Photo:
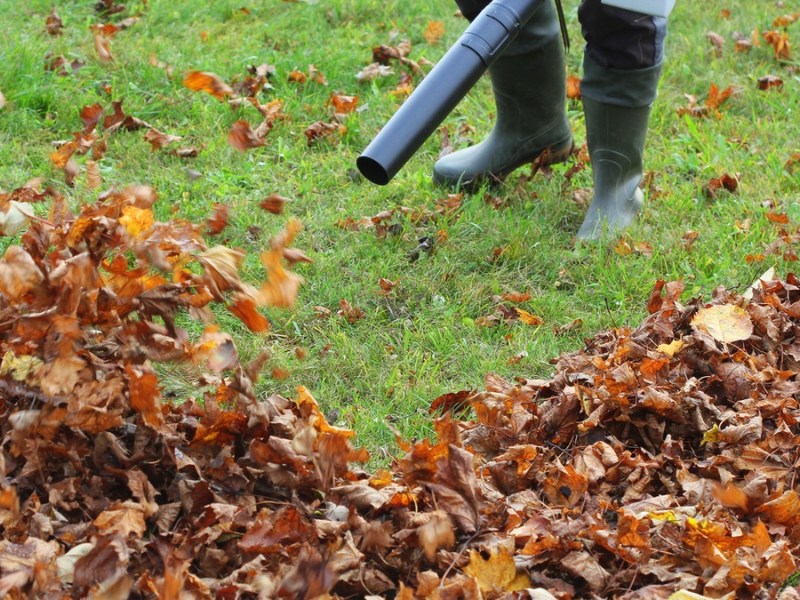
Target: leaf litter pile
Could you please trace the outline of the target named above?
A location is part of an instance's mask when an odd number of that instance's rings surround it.
[[[152,209],[157,194],[147,186],[136,186],[102,195],[73,215],[57,193],[26,186],[3,196],[7,227],[28,229],[0,260],[0,425],[2,432],[0,507],[0,593],[3,597],[274,598],[667,598],[678,590],[718,597],[794,598],[795,590],[781,585],[797,571],[800,534],[798,467],[800,279],[764,282],[748,298],[720,289],[708,305],[699,300],[680,304],[681,284],[658,282],[647,304],[650,315],[640,327],[599,333],[580,351],[558,358],[552,379],[508,382],[489,375],[485,390],[451,393],[433,401],[438,441],[398,442],[406,454],[385,470],[365,473],[366,451],[354,447],[354,432],[329,425],[310,391],[299,387],[296,399],[255,394],[254,384],[265,357],[242,365],[230,337],[213,324],[213,306],[225,307],[256,332],[269,327],[259,308],[292,304],[301,278],[283,266],[299,224],[292,219],[261,256],[268,275],[261,289],[243,283],[238,274],[243,253],[219,246],[208,247],[199,227],[182,221],[156,222]],[[180,361],[197,364],[199,398],[162,399],[157,365]],[[33,218],[28,202],[52,200],[48,219]],[[179,324],[192,318],[207,324],[196,340]]]
[[[260,256],[266,279],[259,288],[240,279],[244,253],[205,240],[228,224],[224,206],[203,226],[181,221],[158,222],[153,213],[157,193],[146,185],[111,191],[73,213],[62,196],[33,182],[0,197],[0,235],[21,236],[0,258],[0,596],[11,598],[272,598],[521,599],[800,598],[800,481],[800,425],[800,278],[763,281],[744,296],[719,288],[711,300],[680,301],[682,284],[658,282],[647,304],[649,316],[639,327],[601,332],[581,350],[556,359],[550,380],[486,378],[485,390],[450,393],[432,401],[437,440],[398,444],[405,454],[384,470],[366,472],[368,453],[356,446],[354,432],[330,425],[309,390],[300,387],[294,400],[254,391],[267,356],[245,363],[213,317],[226,309],[256,334],[270,330],[264,308],[292,306],[303,280],[290,267],[305,256],[291,245],[301,225],[291,219]],[[56,144],[50,160],[74,186],[83,154],[88,189],[98,189],[107,133],[144,129],[154,152],[180,140],[123,111],[120,98],[106,117],[100,103],[81,109],[82,131]],[[208,72],[189,71],[182,83],[237,108],[250,104],[263,116],[255,129],[244,119],[234,123],[227,140],[237,150],[259,149],[283,114],[280,98],[263,104],[257,99],[274,73],[264,64],[235,86]],[[360,82],[392,75],[391,61],[408,68],[391,94],[405,97],[422,71],[405,44],[374,48],[373,62],[356,76]],[[356,110],[358,97],[332,93],[325,107],[331,118],[304,130],[309,144],[343,133],[342,115]],[[196,397],[170,398],[161,379],[162,366],[175,364],[196,375]],[[110,39],[139,18],[91,27],[99,61],[113,62]],[[717,114],[734,90],[712,88],[704,105],[691,96],[686,114],[699,118]],[[789,40],[777,31],[762,34],[780,59],[789,59]],[[84,63],[50,56],[46,68],[67,77]],[[325,84],[325,77],[311,64],[307,73],[291,72],[289,82]],[[95,8],[104,17],[122,12],[122,5],[103,0]],[[49,35],[60,35],[63,24],[53,8],[46,24]],[[31,203],[51,202],[47,219],[35,217]],[[285,199],[274,195],[261,207],[278,214]],[[760,77],[759,89],[778,89],[783,81]],[[443,33],[437,21],[424,34],[430,44]],[[760,39],[737,39],[735,51],[746,51]],[[192,146],[169,151],[187,159],[199,152]],[[736,181],[709,184],[710,198]],[[368,223],[380,230],[385,216],[377,216]],[[726,42],[708,35],[719,53]]]

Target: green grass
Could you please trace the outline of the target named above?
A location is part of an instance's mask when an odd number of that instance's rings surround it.
[[[481,387],[487,372],[506,377],[547,377],[558,354],[582,348],[584,338],[609,327],[638,324],[644,316],[647,297],[656,279],[685,280],[687,297],[710,294],[717,285],[743,289],[773,263],[781,275],[794,268],[780,256],[747,262],[778,237],[779,227],[767,219],[767,203],[800,223],[800,178],[783,167],[798,149],[798,64],[779,63],[765,44],[747,53],[733,53],[732,33],[768,30],[783,10],[770,3],[738,3],[728,19],[721,16],[724,2],[677,3],[667,42],[667,61],[652,118],[645,164],[661,194],[649,197],[640,220],[624,235],[630,246],[647,241],[653,255],[617,253],[616,242],[576,246],[573,240],[584,211],[572,201],[574,191],[592,186],[588,169],[565,182],[566,164],[518,188],[515,173],[504,187],[489,192],[507,201],[499,211],[484,203],[484,190],[466,197],[459,213],[422,226],[399,216],[392,234],[382,238],[369,231],[347,231],[336,224],[401,206],[429,211],[444,194],[428,178],[440,145],[437,135],[430,139],[390,185],[377,188],[354,175],[355,158],[400,103],[390,93],[399,75],[360,85],[354,76],[371,61],[371,47],[411,39],[413,60],[437,60],[465,26],[448,0],[347,0],[303,1],[128,2],[125,16],[139,14],[141,21],[112,39],[113,64],[98,62],[88,25],[99,21],[90,1],[54,3],[66,27],[61,37],[48,36],[44,24],[51,2],[0,0],[0,90],[9,101],[0,111],[0,188],[11,190],[40,175],[76,204],[97,198],[81,177],[71,189],[49,162],[52,141],[68,139],[82,127],[78,112],[85,105],[123,99],[125,111],[202,149],[197,159],[182,159],[151,150],[141,131],[115,133],[100,164],[105,188],[136,183],[152,184],[158,191],[157,216],[203,221],[219,201],[231,205],[231,224],[218,241],[247,250],[247,276],[259,283],[258,253],[291,215],[306,225],[296,242],[315,262],[295,268],[306,280],[295,308],[267,311],[274,327],[266,337],[250,334],[234,318],[219,315],[246,359],[266,348],[273,354],[258,390],[294,398],[297,385],[307,386],[336,424],[354,428],[379,460],[397,453],[389,423],[408,438],[427,436],[433,431],[427,406],[442,393]],[[240,154],[226,143],[228,128],[239,118],[255,124],[259,115],[250,107],[235,111],[207,95],[189,91],[180,84],[187,70],[213,71],[227,81],[244,77],[248,65],[274,64],[276,75],[262,101],[281,98],[287,116],[268,134],[266,146]],[[344,138],[308,146],[303,132],[312,122],[330,118],[326,102],[332,91],[359,96],[362,111],[348,116]],[[479,326],[480,318],[494,313],[496,296],[509,291],[531,292],[532,298],[520,307],[544,318],[544,325]],[[474,126],[476,140],[491,127],[492,100],[487,80],[483,80],[445,122],[454,131],[462,122]],[[677,114],[690,93],[703,102],[711,84],[740,89],[721,109],[721,117],[696,120]],[[741,173],[739,192],[707,200],[702,187],[724,173]],[[47,52],[86,62],[84,67],[66,78],[43,69]],[[192,392],[183,368],[167,366],[164,385],[176,398]],[[289,83],[286,74],[313,64],[326,76],[327,85]],[[575,9],[567,13],[574,47],[568,56],[569,72],[579,74],[581,42]],[[285,215],[277,218],[256,207],[271,192],[293,199]],[[366,312],[364,318],[352,324],[334,315],[342,298]],[[579,101],[567,106],[578,145],[586,141]],[[434,251],[412,262],[408,258],[422,236],[441,238]],[[784,78],[782,90],[759,92],[755,81],[768,73]],[[430,20],[442,20],[447,34],[430,46],[423,35]],[[713,29],[727,40],[722,57],[715,56],[704,35]],[[389,295],[380,295],[379,278],[400,281]],[[553,330],[578,319],[583,326],[560,336]],[[699,235],[690,251],[681,242],[688,229]],[[278,365],[292,374],[275,381],[268,374]],[[316,306],[332,309],[334,317],[318,318]],[[787,28],[797,48],[800,23]],[[297,358],[295,348],[307,349],[306,358]],[[497,248],[505,248],[498,260],[490,259]],[[170,68],[151,65],[151,55]],[[735,225],[750,219],[748,230]]]

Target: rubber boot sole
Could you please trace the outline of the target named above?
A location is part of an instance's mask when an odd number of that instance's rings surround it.
[[[541,168],[555,164],[566,162],[574,151],[574,140],[571,134],[567,141],[551,145],[536,153],[510,164],[498,171],[478,174],[469,179],[460,178],[455,179],[437,172],[434,168],[433,177],[434,184],[440,186],[471,193],[485,183],[492,185],[500,185],[510,173],[527,164],[533,165],[535,171]]]

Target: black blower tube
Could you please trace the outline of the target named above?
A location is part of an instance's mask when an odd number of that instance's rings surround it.
[[[540,3],[547,0],[493,0],[473,21],[457,41],[438,62],[380,131],[356,161],[359,171],[370,181],[379,185],[386,185],[436,129],[511,42],[531,17]]]

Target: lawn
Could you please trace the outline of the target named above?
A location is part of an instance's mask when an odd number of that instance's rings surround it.
[[[623,235],[597,244],[575,244],[591,182],[590,169],[580,157],[529,179],[529,169],[520,169],[501,186],[455,197],[430,183],[431,168],[442,147],[442,136],[436,133],[388,186],[378,188],[359,176],[354,160],[421,77],[412,67],[428,70],[466,26],[450,2],[429,0],[376,2],[372,0],[167,2],[159,0],[125,2],[56,2],[0,0],[0,93],[0,188],[11,191],[36,178],[65,197],[72,208],[95,201],[101,193],[137,183],[156,189],[155,217],[203,223],[216,213],[226,226],[209,240],[245,251],[245,273],[254,283],[264,279],[258,256],[291,217],[304,225],[294,244],[313,261],[293,267],[305,279],[293,307],[266,309],[270,331],[255,334],[223,309],[216,316],[246,359],[270,352],[258,390],[293,398],[302,384],[315,395],[331,423],[354,429],[379,464],[398,454],[395,431],[408,440],[432,434],[429,406],[441,394],[481,388],[488,373],[508,379],[550,376],[556,356],[579,349],[597,331],[642,322],[649,293],[658,279],[684,281],[686,298],[710,295],[718,285],[742,291],[771,266],[781,275],[792,272],[800,214],[798,66],[790,50],[780,55],[780,33],[796,43],[800,26],[792,19],[776,24],[791,8],[774,2],[679,2],[671,19],[666,62],[646,149],[646,206],[638,222]],[[260,145],[242,151],[229,144],[229,132],[238,120],[256,127],[262,118],[249,102],[237,106],[183,85],[187,72],[207,72],[235,88],[261,65],[269,83],[256,96],[263,107],[279,100],[280,112]],[[103,157],[77,156],[78,172],[70,184],[50,154],[82,128],[81,109],[99,103],[108,116],[113,102],[150,127],[109,132]],[[488,81],[483,79],[443,124],[456,148],[478,140],[491,129],[493,105]],[[163,397],[183,400],[195,393],[193,367],[161,363]],[[391,72],[370,80],[363,76],[377,46],[397,47],[406,40],[412,44],[405,63],[391,61]],[[572,45],[568,58],[569,74],[580,76],[581,46],[576,2],[565,2]],[[586,143],[580,99],[567,104],[578,147]],[[158,150],[144,137],[150,129],[181,138]],[[287,200],[280,216],[261,209],[260,203],[274,194]],[[111,23],[120,29],[103,33],[98,47],[92,26]],[[63,25],[46,29],[52,5]],[[186,317],[184,326],[197,336],[204,326]],[[47,218],[48,204],[33,205],[38,217]],[[767,75],[781,81],[767,87]]]

